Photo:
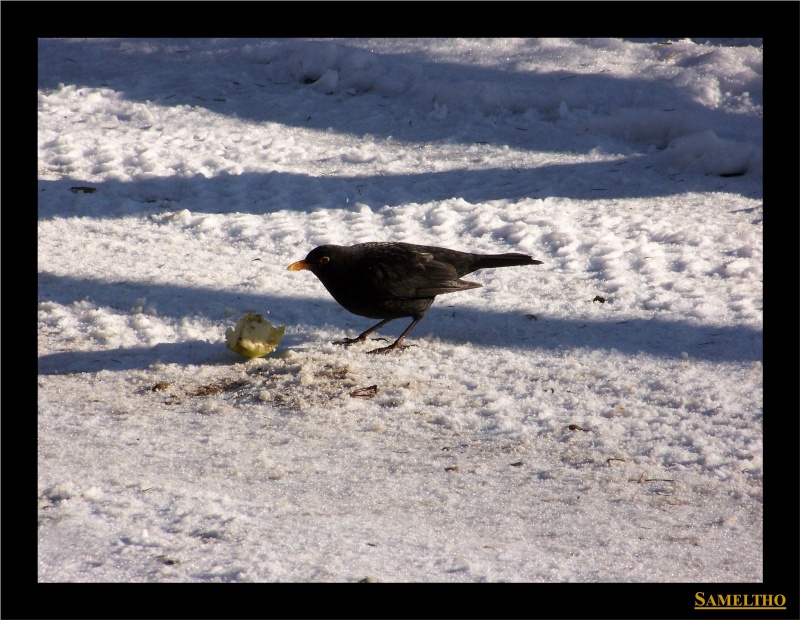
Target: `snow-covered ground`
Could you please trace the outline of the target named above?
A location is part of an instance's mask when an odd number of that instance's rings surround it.
[[[40,40],[39,44],[38,413],[38,579],[43,582],[360,582],[758,582],[762,580],[762,221],[762,40],[539,39],[149,40]],[[285,270],[319,244],[402,241],[480,252],[525,252],[545,264],[483,271],[468,277],[484,287],[441,297],[405,341],[416,346],[390,356],[365,355],[375,344],[344,348],[331,343],[376,323],[342,310],[312,274]],[[225,331],[249,310],[287,328],[277,352],[250,361],[225,348]],[[376,333],[391,341],[409,322],[402,318]]]

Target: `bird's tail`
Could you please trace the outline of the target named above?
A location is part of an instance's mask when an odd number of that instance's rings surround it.
[[[485,255],[478,255],[475,263],[470,266],[473,271],[478,269],[504,267],[527,265],[535,265],[542,264],[542,261],[534,259],[527,255],[519,253],[503,253],[505,254]]]

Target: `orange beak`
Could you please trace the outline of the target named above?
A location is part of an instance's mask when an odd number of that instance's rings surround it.
[[[313,265],[304,261],[303,259],[299,261],[295,262],[288,266],[286,270],[293,271],[308,270],[312,269]]]

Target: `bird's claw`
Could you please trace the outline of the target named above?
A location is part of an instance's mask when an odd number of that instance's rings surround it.
[[[333,341],[332,344],[341,345],[348,347],[353,344],[360,343],[364,342],[365,339],[353,338],[344,338],[341,340]]]
[[[369,354],[388,354],[396,350],[401,351],[416,345],[408,345],[395,344],[383,347],[366,352]]]
[[[366,337],[358,337],[356,338],[343,338],[342,340],[334,341],[333,340],[332,344],[342,345],[348,347],[353,344],[366,342]],[[377,338],[372,338],[372,340],[381,340],[385,342],[388,340],[385,338],[379,337]]]

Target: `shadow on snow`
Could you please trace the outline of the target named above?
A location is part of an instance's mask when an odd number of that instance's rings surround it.
[[[749,362],[763,360],[762,331],[745,326],[720,326],[698,325],[683,321],[665,321],[657,318],[620,321],[575,320],[540,316],[538,320],[531,320],[523,312],[481,309],[451,304],[439,299],[409,337],[409,342],[422,345],[422,339],[429,337],[456,344],[471,344],[475,346],[568,352],[580,349],[605,350],[626,355],[646,354],[679,359],[686,353],[688,359],[718,362]],[[127,282],[117,283],[41,274],[39,300],[67,305],[81,301],[127,314],[142,298],[162,316],[159,301],[168,301],[163,308],[185,308],[185,314],[172,314],[170,318],[201,317],[219,322],[219,339],[247,310],[267,314],[273,322],[289,325],[281,349],[329,344],[313,334],[314,328],[341,329],[341,335],[356,335],[376,322],[350,314],[332,300],[324,298],[304,299],[283,295],[257,294]],[[187,364],[225,364],[243,360],[221,344],[193,341],[114,349],[52,353],[39,357],[39,373],[56,374],[146,368],[155,362]],[[399,334],[408,324],[407,319],[397,319],[379,332],[388,338]],[[232,317],[227,311],[232,308],[237,312]]]
[[[170,176],[127,182],[111,180],[100,183],[76,180],[39,181],[38,219],[46,220],[58,217],[81,217],[108,218],[157,213],[186,209],[193,213],[229,213],[268,214],[286,210],[304,212],[326,209],[352,209],[356,203],[365,204],[376,210],[386,207],[402,210],[404,205],[459,199],[475,204],[496,200],[514,202],[525,199],[568,198],[578,200],[608,200],[632,198],[656,198],[689,192],[728,191],[744,183],[736,178],[716,180],[711,187],[707,178],[694,174],[667,175],[666,171],[646,164],[645,158],[630,157],[616,162],[588,162],[572,164],[553,164],[535,168],[497,168],[477,170],[464,169],[394,175],[372,175],[341,177],[319,177],[287,172],[245,173],[238,175],[223,174],[210,178],[200,175],[189,177]],[[93,188],[91,192],[75,189],[81,187]]]

